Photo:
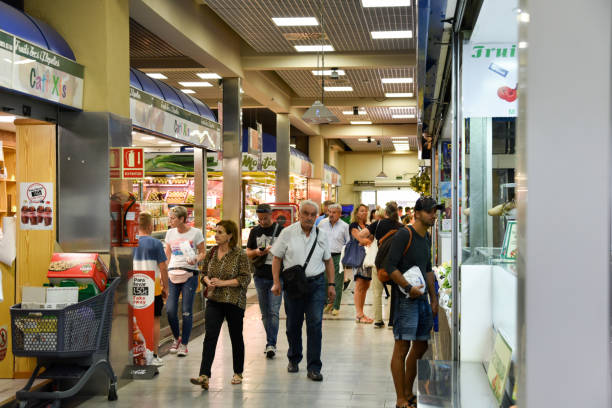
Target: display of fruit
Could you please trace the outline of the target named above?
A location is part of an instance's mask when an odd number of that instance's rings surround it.
[[[185,203],[188,204],[194,204],[195,202],[195,196],[190,192],[185,200]]]
[[[163,202],[164,200],[164,193],[156,191],[150,191],[147,197],[146,201],[155,202]]]
[[[188,193],[187,191],[169,191],[166,195],[166,202],[170,204],[179,204],[184,203]]]

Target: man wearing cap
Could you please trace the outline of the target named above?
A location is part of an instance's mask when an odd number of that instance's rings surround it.
[[[273,295],[271,289],[273,285],[272,268],[272,261],[273,257],[270,251],[272,245],[282,230],[282,226],[273,222],[271,216],[272,210],[270,205],[266,204],[259,204],[256,210],[259,224],[250,231],[246,252],[254,267],[254,281],[258,296],[259,304],[262,316],[262,320],[266,334],[267,339],[265,351],[266,357],[270,359],[274,357],[276,353],[276,348],[277,336],[279,328],[279,313],[282,297]]]
[[[416,397],[412,394],[413,385],[417,372],[417,360],[423,356],[427,349],[434,318],[438,311],[438,301],[434,286],[434,277],[431,261],[431,246],[428,229],[435,224],[438,210],[444,207],[430,197],[422,197],[417,200],[414,210],[414,223],[401,229],[393,236],[390,249],[384,264],[387,271],[392,271],[390,275],[396,286],[394,288],[395,310],[393,326],[395,341],[391,365],[391,370],[397,396],[397,407],[416,407]],[[417,272],[413,267],[418,267],[425,285],[411,285],[403,275],[409,270]]]

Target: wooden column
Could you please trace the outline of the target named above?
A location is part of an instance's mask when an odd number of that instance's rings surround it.
[[[17,179],[17,202],[19,207],[24,200],[20,195],[20,182],[53,182],[53,196],[56,196],[56,125],[38,121],[24,119],[15,121],[16,129]],[[16,302],[21,302],[21,286],[42,286],[47,280],[46,275],[51,257],[53,253],[56,233],[56,202],[54,198],[53,219],[53,230],[36,231],[26,230],[21,230],[17,219],[16,293]],[[28,377],[35,367],[35,360],[31,358],[15,358],[15,378]]]

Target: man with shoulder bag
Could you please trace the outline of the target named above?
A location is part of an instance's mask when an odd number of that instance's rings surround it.
[[[272,264],[272,272],[274,284],[271,290],[274,295],[279,296],[284,292],[288,343],[289,347],[287,355],[289,361],[288,372],[294,373],[299,371],[299,364],[302,359],[302,328],[305,317],[307,329],[307,362],[308,378],[314,381],[322,381],[323,377],[321,373],[321,353],[323,309],[328,301],[333,302],[335,295],[334,268],[328,244],[328,235],[314,226],[319,206],[313,201],[307,200],[300,203],[299,214],[299,222],[293,224],[283,230],[272,247],[271,252],[274,257]],[[281,265],[285,265],[282,272]],[[283,282],[281,287],[281,277]]]
[[[279,311],[282,299],[282,296],[275,296],[270,292],[273,285],[272,268],[272,264],[273,256],[270,252],[272,245],[281,232],[282,228],[279,224],[272,221],[272,207],[268,204],[258,204],[256,212],[259,221],[259,225],[251,229],[247,243],[246,253],[254,267],[254,281],[257,292],[259,304],[262,316],[262,320],[266,334],[267,339],[265,351],[266,357],[270,359],[274,357],[276,353],[276,347],[279,324]]]

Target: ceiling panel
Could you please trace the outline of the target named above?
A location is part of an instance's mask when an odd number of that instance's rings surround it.
[[[167,57],[181,57],[183,54],[153,34],[134,20],[130,18],[130,58],[144,58]]]
[[[351,121],[363,121],[370,120],[374,124],[380,124],[387,123],[392,124],[413,123],[417,123],[416,116],[416,107],[397,110],[391,110],[387,107],[364,107],[366,108],[359,107],[359,111],[366,111],[367,115],[352,115],[353,107],[349,106],[343,107],[328,107],[342,123],[347,124]],[[395,114],[415,115],[415,119],[394,119],[391,117]],[[347,112],[351,112],[350,116],[342,113]]]
[[[252,47],[259,53],[280,53],[295,52],[293,45],[319,45],[321,40],[308,38],[322,31],[321,26],[291,27],[277,27],[270,18],[275,17],[315,17],[320,20],[320,4],[324,5],[323,14],[323,28],[331,44],[337,52],[362,51],[398,51],[416,48],[415,39],[395,39],[375,40],[371,38],[370,31],[411,30],[415,33],[415,7],[397,7],[363,8],[360,0],[288,0],[232,0],[207,0],[206,4],[212,9]],[[285,38],[285,34],[295,34],[299,41],[290,41]]]

